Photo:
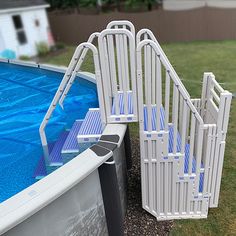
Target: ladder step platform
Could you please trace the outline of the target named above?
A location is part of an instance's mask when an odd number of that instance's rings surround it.
[[[79,144],[79,146],[84,143],[93,143],[98,141],[102,133],[102,124],[101,120],[100,111],[98,108],[92,108],[94,109],[89,109],[81,126],[77,136],[77,140]]]
[[[39,160],[35,170],[32,177],[36,179],[36,180],[40,180],[41,179],[47,175],[47,171],[43,155]],[[48,146],[49,152],[50,154],[52,150],[55,143],[50,143]]]
[[[72,159],[77,155],[78,155],[81,150],[81,149],[77,140],[77,136],[81,127],[83,123],[83,120],[76,120],[73,125],[68,135],[62,148],[61,153],[62,159],[64,164],[68,162],[68,161]]]
[[[77,141],[77,136],[81,127],[83,120],[77,120],[75,122],[70,130],[70,131],[62,148],[62,153],[74,152],[78,152],[79,150],[79,145]]]
[[[62,148],[64,144],[69,133],[69,131],[65,131],[63,132],[62,132],[55,144],[52,150],[52,151],[49,156],[49,166],[62,166],[63,164],[63,162],[61,154]]]
[[[119,92],[118,97],[118,101],[119,99],[118,103],[119,107],[118,111],[116,111],[116,103],[115,98],[113,98],[112,109],[111,114],[114,115],[123,115],[125,114],[124,99],[124,94],[123,92]],[[129,91],[128,94],[127,98],[128,104],[128,115],[133,115],[133,96],[132,91]]]
[[[44,160],[44,159],[45,158],[41,157],[36,168],[34,172],[33,177],[34,178],[37,180],[39,180],[46,176],[47,174],[46,166]]]

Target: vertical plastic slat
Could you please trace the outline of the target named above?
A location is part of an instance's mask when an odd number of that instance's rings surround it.
[[[123,86],[123,96],[124,100],[123,104],[124,108],[124,114],[127,115],[128,113],[128,104],[127,89],[128,91],[127,86],[129,77],[128,79],[126,76],[126,71],[125,58],[125,54],[123,42],[124,42],[123,40],[125,35],[119,35],[120,39],[119,40],[120,44],[120,48],[121,54],[120,52],[121,58],[121,66],[122,78],[121,78]]]
[[[191,121],[190,136],[190,148],[189,159],[188,170],[188,174],[191,175],[192,173],[192,165],[193,161],[194,149],[195,133],[196,125],[196,119],[194,115],[195,114],[192,114]]]
[[[212,125],[209,125],[208,128],[207,133],[208,131],[207,139],[206,150],[206,154],[204,166],[204,173],[203,190],[203,194],[207,193],[207,187],[209,183],[208,182],[209,168],[211,168],[209,164],[211,152],[212,144],[212,137],[213,133],[212,135],[213,128],[212,130]]]
[[[164,162],[164,212],[165,216],[167,216],[168,208],[168,162]]]
[[[135,40],[133,37],[133,40],[129,40],[129,54],[130,70],[130,74],[132,90],[132,95],[133,113],[136,117],[138,112],[137,107],[137,96],[138,98],[137,89],[137,78],[136,71],[137,73],[136,62],[137,58],[135,48],[136,50],[135,44]],[[143,109],[143,106],[142,107]]]
[[[173,121],[172,121],[174,126],[173,143],[173,153],[175,154],[177,151],[177,138],[178,126],[177,128],[178,124],[178,112],[179,96],[179,92],[176,85],[174,85],[173,102],[173,111],[174,109],[173,116]]]
[[[112,115],[111,114],[111,100],[110,102],[111,97],[109,86],[110,84],[109,71],[107,67],[107,55],[106,42],[106,38],[102,38],[102,41],[100,47],[103,47],[100,50],[100,54],[102,58],[103,62],[101,65],[103,73],[103,78],[104,82],[103,85],[105,89],[104,90],[104,96],[109,102],[105,102],[106,110],[108,116]]]
[[[140,134],[140,146],[141,162],[141,171],[142,175],[141,182],[142,200],[142,206],[145,207],[146,207],[146,191],[145,174],[145,166],[144,162],[145,156],[145,148],[143,136],[145,136],[142,134],[144,133]]]
[[[216,143],[217,138],[216,137],[216,126],[213,126],[212,131],[212,139],[213,137],[212,144],[211,153],[209,162],[210,168],[208,179],[208,186],[207,190],[210,194],[212,191],[212,185],[213,171],[214,159]],[[213,198],[210,198],[210,206],[212,202],[212,200]]]
[[[139,115],[139,126],[142,133],[144,130],[144,111],[143,94],[143,79],[142,62],[142,51],[140,50],[141,51],[137,51],[137,85],[138,93],[137,97],[139,106],[143,109],[138,109]],[[134,97],[134,94],[133,95]],[[140,134],[141,136],[141,133]]]
[[[168,131],[169,113],[169,107],[170,91],[170,79],[169,74],[170,73],[166,72],[166,76],[165,91],[165,131]]]
[[[160,161],[158,159],[159,155],[158,154],[159,147],[156,141],[156,151],[157,155],[156,159],[157,159],[156,165],[157,179],[156,178],[157,184],[157,189],[156,187],[157,195],[157,200],[156,198],[157,204],[157,209],[156,211],[157,215],[160,215],[160,193],[161,195],[160,190]]]
[[[162,105],[162,67],[160,59],[160,56],[157,55],[156,58],[156,79],[157,83],[156,87],[157,86],[156,90],[157,96],[159,92],[160,105],[161,103]]]
[[[162,101],[162,86],[161,69],[161,64],[160,60],[158,56],[155,57],[156,71],[156,88],[155,86],[156,92],[156,108],[157,106],[156,113],[156,130],[159,131],[160,131],[160,126],[161,128],[160,121],[160,112]]]
[[[148,164],[149,174],[148,172],[149,178],[149,184],[148,182],[149,186],[149,207],[152,212],[153,209],[154,202],[153,195],[154,195],[153,192],[154,188],[153,190],[153,179],[152,158],[152,141],[150,138],[148,141]]]
[[[118,73],[119,89],[119,90],[123,90],[122,79],[121,59],[120,44],[120,35],[115,35],[116,47],[117,61]],[[115,29],[118,29],[118,26],[115,26]]]
[[[114,97],[113,102],[115,102],[115,114],[118,115],[119,113],[119,97],[117,89],[117,82],[115,61],[114,48],[114,43],[112,34],[107,36],[108,40],[109,56],[110,69],[111,73],[111,79],[113,95]]]
[[[151,54],[152,58],[151,65],[152,69],[151,78],[152,82],[151,83],[151,90],[152,98],[151,103],[154,104],[155,104],[156,98],[156,92],[157,94],[156,87],[156,80],[157,82],[158,78],[156,78],[156,57],[155,52],[152,48],[151,50]]]
[[[196,157],[196,169],[195,186],[195,195],[198,195],[199,191],[199,183],[200,173],[201,163],[202,153],[203,137],[203,126],[201,125],[199,125],[198,128],[197,144]]]
[[[147,45],[147,50],[146,48],[147,56],[147,68],[146,66],[147,72],[146,82],[147,88],[147,92],[146,96],[147,102],[148,120],[148,131],[151,132],[152,130],[152,112],[151,95],[151,49],[149,45]]]
[[[128,40],[126,35],[123,35],[124,49],[124,55],[125,71],[125,78],[127,78],[127,90],[130,90],[129,72],[129,68],[128,53],[128,42],[127,42]],[[123,28],[125,29],[127,28],[124,24]]]
[[[181,135],[183,134],[181,134],[182,130],[182,124],[183,118],[182,120],[183,112],[183,106],[184,100],[182,96],[181,95],[180,93],[179,100],[179,120],[178,118],[179,123],[178,128]]]
[[[179,214],[182,215],[183,213],[183,205],[184,201],[183,190],[183,186],[184,182],[182,181],[180,181],[180,185],[179,192],[180,190],[179,197],[180,195],[179,200]]]
[[[103,43],[104,43],[105,62],[104,62],[106,66],[106,80],[108,91],[109,97],[109,101],[112,98],[111,79],[110,62],[109,64],[110,58],[109,60],[108,48],[107,39],[105,36],[104,39]]]
[[[147,71],[148,71],[147,69],[148,65],[147,56],[147,45],[145,45],[144,48],[144,70],[145,76],[144,74],[145,84],[144,90],[145,92],[145,97],[146,97],[148,92],[147,79],[148,78]],[[147,39],[147,35],[145,33],[144,38],[145,39]],[[145,102],[146,104],[146,101]]]

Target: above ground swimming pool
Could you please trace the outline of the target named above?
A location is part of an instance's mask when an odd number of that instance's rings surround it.
[[[0,63],[0,156],[0,171],[1,175],[0,182],[0,203],[4,201],[32,184],[36,181],[33,177],[33,173],[39,160],[42,155],[42,151],[39,133],[39,126],[59,85],[63,77],[63,73],[49,71],[44,69],[36,68],[4,63]],[[76,119],[82,119],[90,107],[98,107],[98,102],[96,89],[96,85],[93,83],[81,78],[77,78],[68,95],[64,103],[64,110],[58,106],[53,114],[46,131],[49,142],[54,142],[62,131],[71,127],[71,126]]]

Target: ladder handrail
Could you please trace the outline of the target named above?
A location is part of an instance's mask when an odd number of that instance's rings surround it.
[[[98,86],[100,83],[101,77],[98,51],[96,47],[90,43],[86,42],[87,43],[81,43],[76,49],[69,65],[65,74],[51,103],[41,123],[39,130],[40,137],[43,149],[46,165],[49,163],[49,153],[47,139],[45,132],[45,128],[51,116],[57,105],[63,91],[68,81],[71,76],[75,75],[80,68],[81,64],[78,65],[79,59],[81,55],[82,57],[82,53],[86,48],[92,50],[93,54],[95,69],[96,78],[98,79]],[[101,110],[103,107],[103,96],[101,96],[102,91],[98,89],[98,93]],[[104,112],[101,112],[101,118],[103,122],[105,121]]]
[[[151,30],[147,29],[141,29],[137,34],[136,38],[137,44],[137,45],[143,40],[141,40],[141,36],[146,34],[149,35],[150,39],[154,41],[157,45],[160,54],[165,61],[166,63],[166,65],[174,76],[173,79],[176,83],[177,82],[182,85],[183,89],[184,89],[186,94],[190,97],[190,96],[182,82],[177,74],[175,70],[169,61],[169,60],[166,55],[162,49],[155,36],[152,32]]]
[[[133,24],[129,21],[125,20],[114,20],[116,21],[112,21],[109,23],[108,24],[106,28],[107,29],[113,29],[114,26],[116,30],[117,28],[115,27],[122,26],[127,26],[131,29],[130,30],[134,37],[135,39],[135,28]]]
[[[59,104],[62,108],[63,107],[63,103],[73,83],[76,77],[77,76],[72,77],[72,75],[68,82],[59,100]],[[88,48],[85,48],[82,53],[79,60],[77,65],[80,67],[80,66],[83,62],[85,57],[86,57],[88,50]],[[98,37],[100,33],[98,32],[94,32],[96,33],[91,34],[87,42],[88,43],[93,43],[94,39]]]
[[[146,45],[150,45],[153,48],[156,53],[156,54],[160,56],[160,59],[163,64],[167,69],[169,71],[167,71],[170,77],[174,82],[177,87],[178,85],[179,90],[183,97],[186,101],[188,103],[189,107],[193,113],[196,117],[199,122],[203,127],[204,123],[202,118],[193,104],[191,100],[190,96],[186,90],[184,86],[179,78],[177,74],[171,65],[157,41],[155,40],[154,40],[145,39],[140,42],[138,41],[139,42],[137,46],[137,69],[140,68],[141,68],[141,52],[142,48]],[[141,72],[137,70],[137,74],[141,74]]]

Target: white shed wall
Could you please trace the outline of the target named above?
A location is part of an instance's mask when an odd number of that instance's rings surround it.
[[[1,45],[0,48],[10,49],[16,52],[17,57],[22,56],[20,55],[34,56],[37,54],[36,43],[44,41],[48,43],[48,36],[47,34],[49,25],[47,17],[46,11],[43,7],[43,9],[27,10],[17,11],[9,13],[0,14],[0,26],[1,24],[0,33],[0,38],[2,38],[2,42],[0,41]],[[22,20],[27,40],[26,44],[22,45],[18,42],[16,30],[15,30],[12,18],[13,15],[20,15]],[[35,22],[36,18],[39,22],[39,26],[36,28]]]

